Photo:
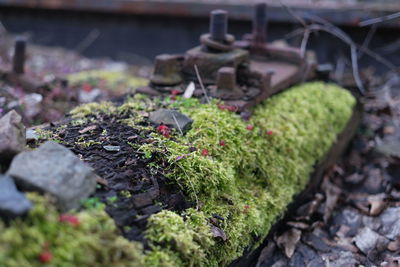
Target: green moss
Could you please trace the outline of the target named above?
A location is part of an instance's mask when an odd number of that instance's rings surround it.
[[[74,119],[82,119],[90,115],[95,115],[103,113],[104,114],[110,114],[114,112],[116,108],[114,107],[112,103],[108,102],[103,102],[99,103],[90,103],[82,105],[79,106],[70,111],[70,113]]]
[[[184,266],[193,264],[211,266],[225,265],[243,254],[245,249],[255,247],[267,234],[270,227],[283,213],[295,194],[299,193],[305,186],[316,162],[320,159],[333,143],[338,133],[343,129],[351,115],[355,100],[349,93],[333,85],[327,85],[320,83],[311,83],[295,87],[268,100],[256,107],[250,122],[243,122],[236,114],[219,110],[216,103],[204,105],[181,105],[180,110],[191,117],[194,121],[192,128],[185,136],[176,137],[175,141],[161,137],[155,145],[155,151],[165,148],[171,167],[168,177],[173,183],[178,183],[187,195],[198,204],[201,217],[210,218],[214,213],[226,219],[220,227],[226,233],[227,241],[217,243],[213,246],[204,246],[205,239],[211,244],[213,240],[209,233],[209,229],[200,229],[195,225],[189,227],[190,221],[178,220],[179,214],[160,213],[152,216],[146,236],[152,243],[155,249],[162,249],[166,254],[177,253]],[[183,242],[190,251],[197,247],[197,254],[191,252],[194,257],[186,258],[187,251],[180,251],[178,244]],[[187,155],[190,146],[198,148],[196,152]],[[193,238],[191,233],[197,233],[203,242]],[[209,156],[202,156],[200,150],[207,149]],[[177,234],[175,227],[184,233],[185,238]],[[253,130],[246,130],[246,124],[253,125]],[[221,140],[225,141],[225,146],[218,145]],[[168,224],[162,224],[166,220],[170,220]],[[174,245],[167,246],[164,241]],[[176,159],[185,154],[181,160]],[[179,107],[179,103],[173,105]]]
[[[24,221],[19,220],[13,221],[10,227],[6,227],[0,223],[0,266],[10,267],[31,266],[44,266],[38,259],[38,255],[47,248],[53,256],[49,266],[93,266],[94,263],[97,266],[139,266],[144,265],[141,244],[134,242],[130,242],[119,236],[112,220],[103,210],[95,209],[74,214],[79,221],[79,226],[73,226],[68,223],[59,221],[59,215],[53,205],[49,204],[49,200],[44,200],[44,198],[30,193],[28,196],[35,205],[27,217]]]
[[[102,87],[109,88],[115,90],[122,90],[131,89],[147,85],[148,80],[143,78],[133,76],[126,72],[117,71],[101,70],[90,70],[86,71],[82,71],[78,73],[71,74],[67,76],[67,80],[72,84],[76,85],[77,84],[88,83],[94,86],[99,86],[99,81],[102,81]]]
[[[150,216],[145,234],[150,249],[142,254],[135,243],[120,244],[124,239],[118,238],[101,208],[87,210],[82,219],[97,225],[87,224],[93,235],[72,234],[71,240],[63,235],[64,241],[51,246],[62,246],[67,251],[71,250],[76,263],[86,262],[75,252],[76,248],[61,244],[83,239],[83,248],[87,248],[86,244],[88,236],[100,244],[104,234],[109,238],[104,246],[81,250],[89,255],[87,262],[98,262],[96,256],[120,246],[125,253],[147,266],[224,266],[242,255],[245,250],[255,248],[267,234],[271,226],[283,213],[295,194],[299,193],[306,185],[316,163],[333,144],[338,133],[342,131],[351,116],[355,101],[351,94],[337,86],[320,83],[308,83],[288,90],[269,99],[255,108],[249,122],[243,122],[236,113],[218,110],[216,101],[201,106],[196,99],[187,100],[179,98],[170,105],[194,119],[192,129],[182,136],[172,131],[172,138],[166,138],[155,132],[151,135],[154,140],[139,147],[132,145],[146,157],[158,157],[169,162],[169,168],[164,172],[171,183],[178,184],[195,207],[181,213],[165,210]],[[36,216],[34,211],[27,223],[17,222],[10,228],[0,229],[12,233],[0,236],[0,252],[5,251],[7,255],[18,260],[29,259],[34,260],[42,242],[53,235],[46,232],[59,227],[55,221],[44,215]],[[146,114],[156,108],[155,103],[166,103],[161,100],[150,101],[139,94],[118,108],[108,104],[89,104],[76,109],[71,113],[78,119],[86,119],[96,113],[121,114],[128,116],[123,122],[148,133],[149,129],[140,128]],[[216,225],[226,234],[226,241],[212,235],[210,222],[214,214],[224,218]],[[27,231],[27,240],[35,241],[32,249],[16,249]],[[125,256],[113,263],[125,264]],[[208,157],[201,154],[202,148],[208,150]],[[253,126],[252,130],[245,129],[247,125]],[[198,149],[193,152],[188,149],[194,147]],[[56,254],[62,259],[67,256]],[[224,140],[225,146],[218,145]],[[101,256],[102,262],[108,261]],[[6,239],[2,236],[13,236]]]

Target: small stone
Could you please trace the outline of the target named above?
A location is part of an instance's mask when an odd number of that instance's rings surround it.
[[[28,190],[37,191],[43,193],[48,193],[54,196],[57,200],[58,207],[63,211],[78,208],[81,200],[85,199],[91,195],[95,190],[96,184],[96,174],[68,149],[61,145],[54,142],[48,141],[34,151],[23,152],[16,156],[13,160],[7,174],[13,177],[19,187]]]
[[[363,227],[365,228],[362,228],[354,239],[354,241],[356,245],[363,253],[367,255],[369,252],[378,248],[384,243],[388,244],[388,240],[379,234],[375,232],[368,227]]]
[[[0,217],[7,220],[26,214],[32,206],[31,202],[25,198],[24,194],[18,191],[15,185],[13,180],[8,176],[0,175]]]
[[[120,151],[121,147],[120,149],[120,146],[103,146],[103,148],[107,151],[113,152],[117,152]]]
[[[193,120],[188,117],[185,115],[175,110],[161,109],[151,113],[149,118],[151,122],[158,125],[163,124],[167,125],[183,132],[185,132],[189,130],[193,121]]]
[[[25,149],[26,142],[25,133],[25,128],[22,122],[22,118],[16,111],[12,110],[9,112],[0,119],[0,159],[10,160],[17,154]]]
[[[95,89],[88,91],[89,92],[83,90],[79,91],[79,96],[78,94],[79,102],[82,103],[87,103],[92,102],[96,100],[102,96],[102,92],[100,89],[96,88]]]
[[[39,138],[35,131],[35,129],[31,128],[27,129],[26,130],[26,140],[27,142],[32,141],[38,140]]]

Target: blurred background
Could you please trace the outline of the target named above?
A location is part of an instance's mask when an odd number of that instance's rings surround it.
[[[208,31],[208,20],[209,12],[214,9],[226,9],[229,13],[229,32],[239,38],[251,29],[252,4],[261,1],[249,0],[146,0],[35,0],[0,0],[0,20],[6,30],[12,33],[23,33],[28,34],[32,43],[49,46],[59,46],[77,51],[88,57],[102,57],[106,56],[133,64],[150,64],[155,56],[161,53],[180,53],[198,44],[200,34]],[[391,14],[400,11],[400,4],[398,0],[382,0],[378,1],[368,0],[268,0],[268,17],[269,21],[268,40],[285,39],[292,45],[299,46],[302,36],[289,36],[288,34],[299,27],[299,21],[288,11],[287,7],[303,20],[312,21],[319,18],[343,28],[357,42],[362,45],[371,27],[358,28],[358,22]],[[394,63],[400,63],[398,53],[393,53],[399,41],[400,20],[391,20],[380,24],[369,45],[370,48],[377,49],[380,54],[391,58]],[[336,41],[332,42],[332,36],[322,33],[317,36],[318,42],[310,41],[310,47],[316,51],[320,62],[334,62],[345,52],[346,46]]]

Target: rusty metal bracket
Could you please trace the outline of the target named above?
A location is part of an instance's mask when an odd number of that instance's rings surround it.
[[[267,35],[266,31],[267,25],[267,7],[264,3],[255,5],[252,33],[244,36],[242,40],[236,41],[233,35],[227,34],[227,12],[222,10],[215,10],[210,13],[210,33],[200,36],[200,46],[190,49],[183,55],[161,55],[156,57],[154,70],[149,87],[138,90],[152,95],[168,92],[175,90],[183,92],[189,82],[197,80],[195,65],[198,70],[207,93],[211,96],[222,100],[228,105],[233,107],[237,112],[244,112],[268,97],[283,90],[291,85],[302,81],[310,77],[313,72],[306,72],[314,67],[302,56],[299,49],[291,47],[278,47],[266,43]],[[194,95],[200,96],[204,93],[198,83]]]

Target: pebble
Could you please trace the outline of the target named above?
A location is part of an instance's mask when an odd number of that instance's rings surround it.
[[[25,214],[29,211],[32,206],[31,202],[24,196],[24,194],[18,191],[12,178],[4,175],[0,175],[0,217],[6,220],[12,219],[16,217],[21,216]]]

